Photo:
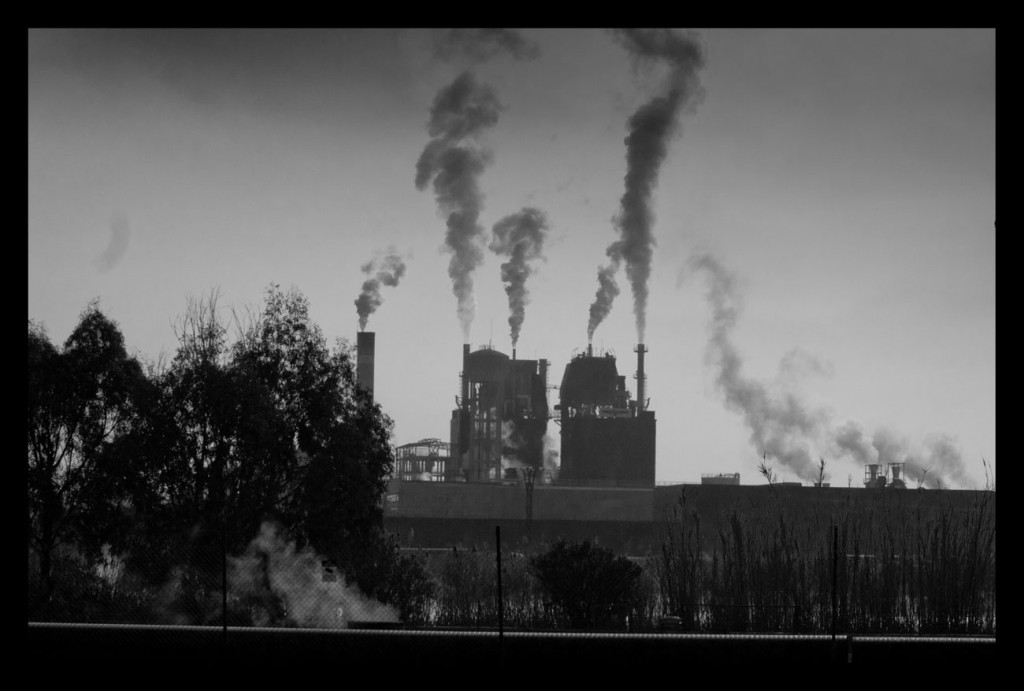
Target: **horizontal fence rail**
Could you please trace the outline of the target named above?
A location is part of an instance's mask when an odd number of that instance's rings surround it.
[[[374,659],[414,659],[408,656],[453,656],[467,660],[478,654],[543,662],[620,661],[677,663],[689,659],[706,664],[741,659],[746,661],[860,664],[887,662],[914,664],[994,661],[996,653],[996,637],[874,636],[843,636],[836,640],[828,635],[569,632],[486,631],[476,630],[356,629],[283,629],[228,627],[226,638],[218,627],[164,625],[160,626],[42,623],[32,622],[26,627],[30,656],[36,659],[93,659],[109,657],[155,659],[194,658],[256,658],[268,654],[286,658],[330,658],[338,662]]]

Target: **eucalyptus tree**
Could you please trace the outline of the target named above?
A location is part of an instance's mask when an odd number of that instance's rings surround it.
[[[329,348],[321,329],[310,319],[308,300],[295,289],[285,292],[276,285],[269,286],[262,309],[249,323],[234,346],[234,363],[266,387],[284,420],[292,441],[291,462],[282,466],[278,508],[280,517],[300,541],[304,541],[355,571],[369,555],[378,553],[383,534],[382,499],[393,464],[391,441],[392,422],[357,384],[350,348],[342,341]]]
[[[284,526],[300,546],[307,544],[338,563],[353,580],[361,580],[373,591],[384,572],[379,561],[395,556],[394,546],[384,537],[381,501],[392,466],[391,422],[357,385],[350,348],[342,341],[329,348],[321,329],[310,318],[308,300],[296,289],[285,292],[272,283],[261,306],[241,318],[235,313],[233,330],[216,293],[188,300],[186,310],[174,323],[179,346],[167,370],[160,378],[161,403],[149,429],[153,437],[143,444],[149,470],[149,510],[137,519],[149,529],[136,540],[135,561],[154,578],[166,576],[172,566],[184,562],[211,572],[225,553],[240,553],[259,532],[260,523],[270,519]]]
[[[139,484],[137,473],[120,451],[122,442],[144,423],[146,406],[152,399],[152,389],[139,361],[127,353],[119,326],[102,313],[94,300],[82,313],[78,323],[61,348],[54,346],[42,325],[28,321],[27,430],[27,528],[29,555],[48,594],[53,592],[53,556],[60,547],[74,548],[82,557],[97,559],[103,544],[113,541],[125,531],[124,508],[132,503],[132,489]]]

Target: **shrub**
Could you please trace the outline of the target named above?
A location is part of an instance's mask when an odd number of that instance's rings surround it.
[[[615,556],[610,550],[586,541],[582,543],[559,541],[546,552],[531,558],[530,563],[531,570],[543,587],[557,618],[571,629],[599,629],[622,630],[627,628],[628,617],[635,615],[642,605],[639,586],[642,569],[627,558]]]

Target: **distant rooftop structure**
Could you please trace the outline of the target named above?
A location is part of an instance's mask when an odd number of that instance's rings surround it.
[[[714,484],[723,485],[740,485],[740,473],[723,473],[721,474],[701,474],[701,484],[704,485]]]
[[[905,476],[904,469],[905,463],[901,462],[890,462],[884,470],[882,464],[869,464],[865,466],[864,484],[866,488],[881,488],[890,487],[902,489],[906,488],[904,477]]]

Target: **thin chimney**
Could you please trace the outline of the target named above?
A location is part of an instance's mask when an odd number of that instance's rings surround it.
[[[466,343],[463,347],[463,357],[461,389],[461,406],[463,410],[468,410],[469,402],[469,379],[468,372],[470,349],[470,344]]]
[[[357,333],[357,383],[370,394],[371,400],[373,400],[374,388],[375,333],[362,331]]]
[[[644,360],[644,355],[647,350],[646,346],[641,343],[636,346],[635,351],[637,354],[637,371],[636,375],[637,381],[637,412],[645,410],[645,383]]]

